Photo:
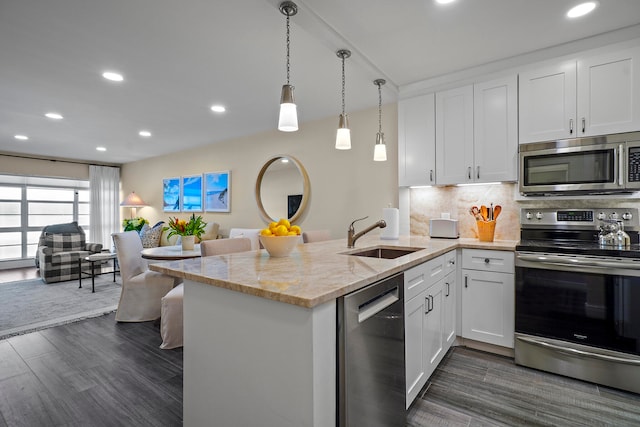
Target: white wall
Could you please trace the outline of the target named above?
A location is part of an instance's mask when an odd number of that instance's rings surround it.
[[[221,223],[221,234],[227,235],[231,227],[252,228],[263,228],[266,224],[259,214],[254,195],[256,178],[263,164],[275,155],[289,155],[298,159],[304,166],[310,178],[311,194],[307,210],[297,223],[305,230],[330,229],[333,238],[346,238],[348,224],[356,218],[369,216],[357,229],[381,219],[383,208],[390,204],[397,207],[398,201],[397,158],[397,104],[383,105],[383,127],[388,147],[388,160],[384,162],[373,162],[373,148],[378,127],[378,113],[376,108],[348,114],[352,136],[352,150],[341,151],[334,148],[338,117],[338,109],[334,118],[310,122],[301,121],[299,132],[286,133],[275,130],[252,136],[206,145],[200,148],[125,164],[121,171],[122,196],[134,191],[151,205],[140,209],[136,213],[154,223],[160,220],[167,221],[172,214],[162,212],[162,178],[216,171],[231,170],[231,213],[203,213],[204,220]],[[122,209],[121,215],[128,218],[130,209]],[[187,214],[183,213],[176,216],[187,218]]]

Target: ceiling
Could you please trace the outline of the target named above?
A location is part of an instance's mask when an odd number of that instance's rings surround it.
[[[276,128],[281,85],[285,83],[285,17],[278,11],[279,0],[101,0],[0,0],[0,152],[120,164],[266,131]],[[377,106],[378,94],[372,80],[383,77],[389,82],[383,88],[383,102],[395,101],[400,86],[640,23],[640,0],[601,0],[594,14],[570,21],[564,15],[578,0],[460,0],[448,5],[435,4],[433,0],[297,0],[298,14],[291,18],[291,75],[302,128],[306,121],[335,116],[336,120],[341,108],[341,64],[335,52],[342,47],[352,50],[353,56],[346,60],[346,112]],[[119,70],[126,79],[120,83],[108,82],[100,76],[104,70]],[[43,117],[49,110],[61,113],[65,119],[56,121]],[[224,104],[228,111],[217,115],[208,108],[213,104]],[[150,139],[137,136],[143,128],[152,132]],[[14,139],[16,133],[29,136],[27,142]],[[95,151],[98,146],[106,147],[106,152]]]

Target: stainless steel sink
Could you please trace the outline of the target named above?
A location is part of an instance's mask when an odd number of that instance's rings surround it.
[[[355,256],[360,256],[373,258],[390,259],[394,259],[406,255],[410,254],[423,249],[424,248],[402,247],[376,246],[378,247],[373,247],[365,248],[361,250],[352,252],[345,253],[345,254]]]

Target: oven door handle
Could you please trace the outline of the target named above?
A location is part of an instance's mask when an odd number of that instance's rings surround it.
[[[635,270],[640,270],[640,262],[610,261],[597,260],[595,259],[583,260],[576,258],[570,258],[572,261],[568,261],[566,257],[550,255],[549,254],[541,255],[534,255],[518,254],[516,259],[520,260],[535,263],[571,267],[582,267],[605,268],[619,268]]]
[[[631,365],[640,366],[640,360],[630,359],[608,355],[589,352],[572,348],[557,345],[547,342],[531,338],[520,336],[515,338],[530,344],[552,349],[567,354],[582,357],[587,357],[620,363],[630,364]]]

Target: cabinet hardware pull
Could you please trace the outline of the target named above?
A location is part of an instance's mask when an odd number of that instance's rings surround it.
[[[431,311],[430,308],[429,300],[429,296],[425,296],[425,314],[427,314]]]
[[[465,284],[465,288],[468,288],[468,277],[466,274],[464,278]]]
[[[568,133],[573,134],[573,119],[570,119],[570,125],[569,130],[570,132]]]
[[[445,296],[448,297],[450,294],[450,285],[447,281],[446,285],[447,287],[447,291]]]
[[[433,182],[434,178],[433,180],[433,171],[431,168],[430,173],[430,182]]]
[[[582,132],[585,133],[586,127],[586,121],[584,117],[582,119]]]
[[[429,311],[430,313],[433,309],[433,296],[431,295],[429,295],[430,305]]]
[[[489,258],[485,258],[484,261],[485,264],[489,264],[490,263],[490,259]]]
[[[473,168],[469,167],[468,168],[468,179],[471,180],[472,178],[472,174],[471,176],[472,172],[471,169]]]
[[[476,176],[477,174],[477,179],[480,179],[480,171],[479,173],[480,169],[480,166],[477,166],[477,172]]]

